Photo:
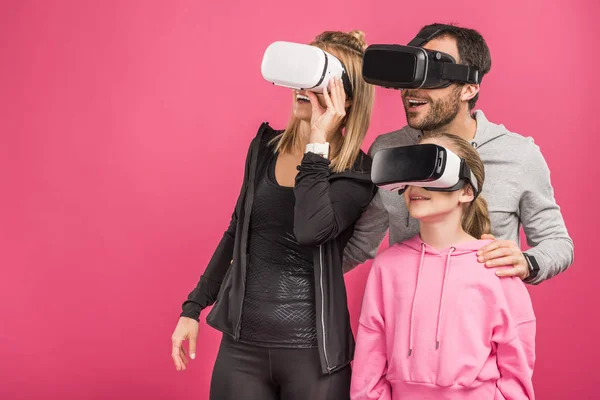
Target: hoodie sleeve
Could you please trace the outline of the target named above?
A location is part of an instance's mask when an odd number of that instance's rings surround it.
[[[523,179],[522,195],[519,203],[520,217],[528,243],[532,248],[525,252],[534,256],[540,267],[539,276],[526,283],[537,284],[564,271],[574,262],[574,247],[573,242],[568,233],[560,209],[555,200],[550,178],[550,170],[538,146],[533,143],[532,150],[524,157],[525,161]]]
[[[378,259],[375,259],[367,280],[358,327],[356,345],[351,384],[351,400],[392,400],[391,384],[386,380],[387,368],[387,355],[385,329],[385,321],[383,315],[383,300],[381,270]]]
[[[389,215],[383,204],[379,189],[376,188],[376,193],[368,207],[363,213],[355,225],[354,233],[348,242],[344,250],[343,261],[343,269],[344,273],[349,272],[357,266],[371,259],[374,259],[381,244],[389,228]],[[368,151],[369,156],[373,159],[374,154],[382,148],[381,139],[377,138]]]
[[[298,168],[294,190],[296,201],[294,219],[294,234],[301,245],[318,246],[336,237],[357,221],[361,214],[369,204],[375,192],[373,183],[368,179],[355,179],[349,173],[330,182],[330,161],[312,152],[308,152],[304,156],[302,161]]]
[[[378,249],[388,230],[389,224],[389,217],[387,211],[384,207],[381,197],[378,190],[370,204],[355,225],[354,233],[348,242],[344,250],[343,271],[347,272],[353,269],[357,266],[376,256]]]
[[[507,400],[535,399],[532,382],[532,378],[535,360],[535,345],[536,323],[530,298],[524,284],[516,277],[499,279],[502,293],[499,300],[500,311],[497,326],[493,329],[492,340],[496,346],[497,365],[501,376],[497,383],[497,388]]]

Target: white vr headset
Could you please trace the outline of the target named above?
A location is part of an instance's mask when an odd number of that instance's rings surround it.
[[[373,158],[371,177],[374,184],[383,189],[403,193],[407,186],[418,186],[431,191],[455,191],[461,189],[467,182],[473,187],[475,199],[482,190],[478,185],[477,180],[465,160],[446,148],[433,144],[421,144],[419,145],[406,146],[384,149],[376,152]]]
[[[299,90],[307,90],[317,93],[322,93],[324,88],[328,86],[331,79],[336,77],[342,80],[347,97],[352,99],[352,87],[344,66],[339,59],[316,46],[282,41],[277,41],[268,46],[264,54],[261,67],[262,76],[268,81],[276,85]]]

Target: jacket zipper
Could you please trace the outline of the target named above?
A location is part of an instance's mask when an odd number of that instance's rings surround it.
[[[330,367],[327,351],[326,338],[326,333],[324,315],[324,303],[323,298],[324,300],[323,281],[323,260],[322,247],[320,244],[319,249],[319,257],[320,279],[321,305],[321,319],[323,339],[323,348],[324,356],[327,368],[330,373],[335,367]]]

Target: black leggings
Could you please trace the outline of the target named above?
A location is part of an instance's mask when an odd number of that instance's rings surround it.
[[[270,348],[254,346],[234,341],[230,336],[224,334],[213,371],[210,392],[210,400],[349,400],[349,394],[351,374],[350,365],[332,374],[322,374],[320,363],[318,348],[296,349]]]

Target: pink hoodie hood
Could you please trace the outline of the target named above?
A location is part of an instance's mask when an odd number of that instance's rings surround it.
[[[535,318],[527,290],[519,278],[498,278],[495,274],[496,269],[487,268],[477,261],[477,250],[491,242],[478,240],[462,243],[439,251],[424,243],[418,235],[380,253],[373,263],[366,286],[359,323],[351,389],[351,399],[408,400],[415,399],[475,399],[479,400],[520,399],[533,399],[532,377],[534,356]]]

